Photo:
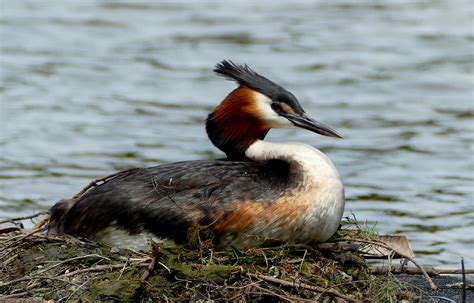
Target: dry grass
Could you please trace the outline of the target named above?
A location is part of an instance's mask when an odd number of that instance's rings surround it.
[[[5,298],[39,297],[44,299],[65,300],[95,300],[146,301],[150,300],[171,301],[187,300],[250,301],[316,301],[324,302],[341,301],[362,301],[392,302],[414,297],[411,293],[403,292],[390,274],[376,275],[371,273],[360,251],[363,241],[376,241],[375,234],[359,228],[355,230],[340,230],[329,243],[318,246],[296,245],[280,245],[239,250],[216,251],[207,232],[201,228],[193,229],[190,233],[190,245],[167,247],[152,243],[150,251],[142,252],[115,248],[100,244],[65,236],[59,237],[40,234],[25,234],[17,231],[0,238],[0,294]]]

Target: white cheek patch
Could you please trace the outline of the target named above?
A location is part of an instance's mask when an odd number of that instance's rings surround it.
[[[290,121],[285,118],[278,115],[271,107],[272,100],[266,96],[258,92],[254,92],[255,94],[255,99],[257,107],[259,117],[268,124],[271,128],[293,128],[294,126]]]

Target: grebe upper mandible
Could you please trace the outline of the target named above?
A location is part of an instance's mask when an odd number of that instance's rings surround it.
[[[119,230],[131,235],[146,233],[158,238],[170,239],[180,243],[187,242],[189,230],[197,225],[207,226],[214,234],[215,243],[221,246],[233,245],[238,247],[254,245],[266,238],[292,242],[316,242],[325,241],[334,234],[338,227],[344,210],[344,190],[339,174],[328,157],[318,150],[308,145],[271,143],[263,140],[271,128],[300,127],[326,136],[341,137],[334,130],[308,117],[293,94],[244,65],[239,65],[225,60],[216,65],[215,72],[237,82],[239,86],[234,90],[209,114],[205,128],[212,143],[227,155],[227,159],[177,162],[148,168],[139,168],[116,174],[101,184],[92,187],[82,194],[59,202],[51,208],[49,231],[87,237],[104,241]]]

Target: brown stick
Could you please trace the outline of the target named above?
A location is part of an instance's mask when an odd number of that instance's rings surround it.
[[[260,290],[264,293],[262,294],[269,294],[280,298],[284,300],[286,300],[290,302],[314,302],[314,300],[300,298],[296,298],[291,296],[283,296],[271,291],[268,289],[256,285],[253,287]],[[252,294],[250,292],[246,294]]]
[[[274,283],[285,286],[296,288],[302,288],[320,293],[325,293],[345,300],[349,302],[357,302],[356,300],[349,296],[344,295],[340,293],[334,289],[328,289],[316,286],[309,285],[304,283],[296,283],[276,278],[269,276],[263,275],[259,275],[248,273],[249,276],[269,282]]]
[[[33,232],[38,231],[40,231],[43,226],[47,223],[48,223],[51,217],[51,214],[48,212],[47,212],[44,218],[40,220],[40,221],[36,223],[32,229]]]
[[[4,300],[7,299],[11,299],[25,296],[31,294],[28,292],[19,292],[21,293],[9,294],[11,295],[0,296],[0,299]],[[15,302],[17,301],[13,301],[11,302]],[[18,302],[20,302],[19,300]]]
[[[148,266],[144,273],[142,275],[140,280],[143,282],[149,277],[151,273],[154,269],[156,264],[156,256],[154,256]]]
[[[36,274],[41,274],[52,269],[61,265],[68,262],[86,258],[101,258],[110,261],[110,259],[100,255],[96,254],[88,254],[90,255],[86,255],[75,257],[68,259],[64,260],[53,265],[43,269],[36,272]]]
[[[21,236],[17,238],[18,237],[11,238],[16,240],[14,241],[9,243],[4,247],[1,250],[2,253],[4,252],[9,248],[13,246],[14,246],[20,242],[33,235],[39,232],[39,230],[26,234]],[[0,256],[0,260],[1,259],[5,256],[2,254]],[[8,243],[11,240],[7,240]]]
[[[62,282],[69,284],[76,285],[77,287],[77,284],[73,282],[62,279],[62,276],[57,277],[49,276],[26,276],[28,277],[24,277],[6,282],[2,283],[0,283],[0,287],[2,287],[19,282],[24,281],[39,279],[50,280],[54,280]]]
[[[389,272],[392,273],[420,274],[422,274],[421,270],[416,267],[410,267],[394,266],[390,267],[380,266],[369,266],[369,271],[374,274],[384,274]],[[427,266],[423,266],[423,268],[429,276],[437,276],[445,274],[461,274],[462,269],[454,268],[436,268]],[[464,271],[468,274],[474,274],[474,268],[470,268],[472,269],[467,269]]]
[[[413,263],[420,270],[422,274],[425,278],[430,286],[432,290],[437,290],[437,287],[422,266],[419,265],[414,259],[407,255],[402,252],[398,251],[392,247],[389,246],[382,242],[378,241],[359,239],[351,239],[351,241],[369,244],[381,247],[394,252]]]
[[[95,271],[102,271],[110,269],[122,268],[124,266],[128,264],[126,263],[120,263],[122,264],[104,265],[99,265],[92,267],[78,270],[63,274],[57,277],[61,278],[68,277],[76,275],[81,273]],[[149,264],[139,264],[136,266],[149,266]]]
[[[0,229],[0,234],[5,234],[17,231],[18,231],[22,230],[18,227],[10,227],[6,228]]]
[[[93,187],[97,186],[103,183],[104,183],[120,174],[127,173],[134,170],[139,169],[137,168],[131,168],[133,169],[128,169],[121,171],[117,172],[113,174],[101,177],[92,181],[78,192],[77,194],[72,197],[74,198],[78,198],[88,190]]]
[[[45,215],[49,213],[46,211],[42,211],[35,214],[27,216],[20,217],[7,219],[1,220],[0,219],[0,224],[8,223],[12,222],[12,223],[16,221],[20,221],[28,219],[31,219],[37,217],[41,215]]]

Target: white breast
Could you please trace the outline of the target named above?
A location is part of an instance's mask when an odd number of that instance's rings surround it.
[[[344,188],[339,174],[335,167],[329,158],[320,151],[308,145],[302,144],[280,144],[263,141],[257,141],[248,148],[246,152],[246,156],[256,161],[263,161],[277,159],[287,161],[290,165],[290,170],[294,170],[295,174],[291,174],[297,176],[299,185],[298,199],[302,205],[306,210],[304,217],[297,218],[293,227],[298,229],[298,239],[294,240],[305,241],[324,241],[331,237],[336,231],[340,223],[344,209]]]

